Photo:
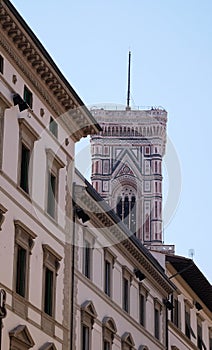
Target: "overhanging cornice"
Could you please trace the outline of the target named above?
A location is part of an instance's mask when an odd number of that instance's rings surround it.
[[[7,0],[0,0],[0,21],[1,31],[0,44],[13,61],[30,81],[39,96],[40,94],[42,97],[58,117],[63,116],[62,121],[70,131],[70,136],[76,141],[91,134],[95,134],[102,129],[71,86],[60,71],[43,46],[11,3]]]

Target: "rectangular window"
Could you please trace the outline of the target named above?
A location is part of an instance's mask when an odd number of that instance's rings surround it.
[[[51,117],[50,116],[50,120],[49,129],[50,131],[57,139],[58,135],[58,125],[56,121]]]
[[[146,325],[145,324],[145,296],[142,294],[140,294],[139,297],[139,321],[142,326]]]
[[[22,142],[21,149],[21,165],[20,182],[20,187],[27,193],[29,193],[29,171],[30,155],[30,151]]]
[[[156,308],[155,307],[154,314],[154,330],[155,336],[158,340],[160,336],[159,332],[160,326],[160,313],[158,309]]]
[[[190,308],[188,304],[186,302],[185,307],[185,334],[190,340],[191,338],[191,336],[196,339],[196,336],[191,326],[190,319]]]
[[[185,312],[185,334],[190,340],[190,309],[189,311],[186,307]]]
[[[180,305],[177,298],[173,298],[172,296],[172,303],[174,307],[173,308],[171,311],[171,320],[178,328],[180,325]]]
[[[26,262],[27,264],[26,258],[27,254],[26,249],[23,248],[19,245],[17,245],[17,255],[16,274],[16,293],[17,293],[23,297],[27,296],[26,295]]]
[[[89,340],[90,336],[90,332],[89,327],[88,327],[84,325],[82,325],[82,350],[89,350],[90,348],[90,338]]]
[[[105,292],[109,297],[111,294],[111,264],[110,262],[106,260],[105,263]]]
[[[23,316],[26,315],[26,308],[27,310],[26,300],[28,300],[29,281],[30,267],[30,259],[36,236],[24,223],[19,220],[14,220],[15,230],[14,255],[14,265],[13,288],[13,308],[15,312]]]
[[[53,317],[55,316],[55,312],[56,290],[56,280],[58,273],[58,272],[60,265],[61,256],[48,245],[47,244],[43,244],[42,246],[43,250],[43,284],[42,291],[43,289],[42,302],[42,309],[46,315]],[[42,327],[44,327],[44,331],[48,326],[45,323],[45,317],[43,317],[42,320]]]
[[[2,56],[0,54],[0,73],[2,73],[3,75],[4,69],[4,60]]]
[[[90,243],[85,239],[84,238],[83,255],[83,273],[86,277],[90,279],[91,275],[91,250]]]
[[[127,312],[129,312],[129,283],[128,279],[124,278],[123,279],[123,309]]]
[[[25,86],[24,87],[24,94],[23,98],[24,100],[28,105],[32,110],[33,100],[33,96],[31,91]]]
[[[47,210],[48,214],[55,218],[55,203],[56,197],[55,199],[56,193],[56,176],[50,171],[49,170],[48,177],[48,188],[47,205]]]
[[[104,341],[104,343],[103,350],[111,350],[111,347],[109,342],[108,341]]]
[[[46,268],[45,271],[45,279],[44,294],[45,292],[44,299],[44,312],[51,316],[52,316],[53,306],[53,271],[49,270],[51,269]]]

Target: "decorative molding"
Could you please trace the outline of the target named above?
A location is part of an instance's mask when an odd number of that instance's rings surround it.
[[[77,95],[74,97],[74,91],[71,86],[68,85],[68,82],[64,82],[57,72],[58,68],[54,64],[50,57],[45,57],[46,55],[44,49],[35,37],[29,37],[33,34],[27,32],[27,28],[24,29],[12,12],[5,3],[1,2],[0,5],[0,21],[3,34],[0,38],[0,43],[6,52],[19,68],[23,74],[27,77],[37,92],[50,107],[58,117],[71,110],[71,117],[69,117],[69,126],[72,125],[71,130],[74,125],[74,132],[70,136],[77,140],[90,134],[93,134],[99,131],[99,127],[86,107],[82,105],[82,101],[77,101]]]

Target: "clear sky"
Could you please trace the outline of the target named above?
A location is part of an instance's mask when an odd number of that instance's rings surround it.
[[[71,0],[39,0],[33,1],[13,0],[12,2],[41,41],[66,77],[86,104],[90,106],[99,103],[126,104],[127,70],[127,59],[129,47],[132,52],[132,73],[131,102],[132,106],[163,106],[168,112],[168,136],[176,151],[180,164],[182,186],[179,204],[170,223],[165,225],[165,242],[176,244],[176,254],[189,256],[189,249],[194,249],[194,260],[211,283],[212,279],[212,233],[211,222],[212,214],[211,147],[212,111],[211,107],[212,97],[212,0],[79,0],[75,1]],[[172,187],[165,190],[172,191],[179,179],[175,177],[175,172],[171,171],[172,177],[169,181]]]

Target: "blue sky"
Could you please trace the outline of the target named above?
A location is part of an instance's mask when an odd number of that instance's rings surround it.
[[[13,0],[12,2],[41,41],[66,77],[87,105],[102,103],[126,104],[127,70],[127,59],[129,47],[132,52],[132,73],[131,102],[132,106],[163,106],[168,112],[168,136],[174,146],[179,160],[182,179],[182,188],[179,204],[171,222],[165,227],[165,242],[176,244],[176,254],[188,256],[189,249],[195,249],[194,259],[196,263],[209,280],[212,281],[211,253],[212,241],[211,217],[212,203],[210,148],[212,121],[211,103],[212,99],[212,2],[208,0],[106,0],[80,0],[76,1],[64,0],[59,1],[41,0],[27,2],[22,0]],[[171,185],[175,187],[175,178],[172,174]]]

